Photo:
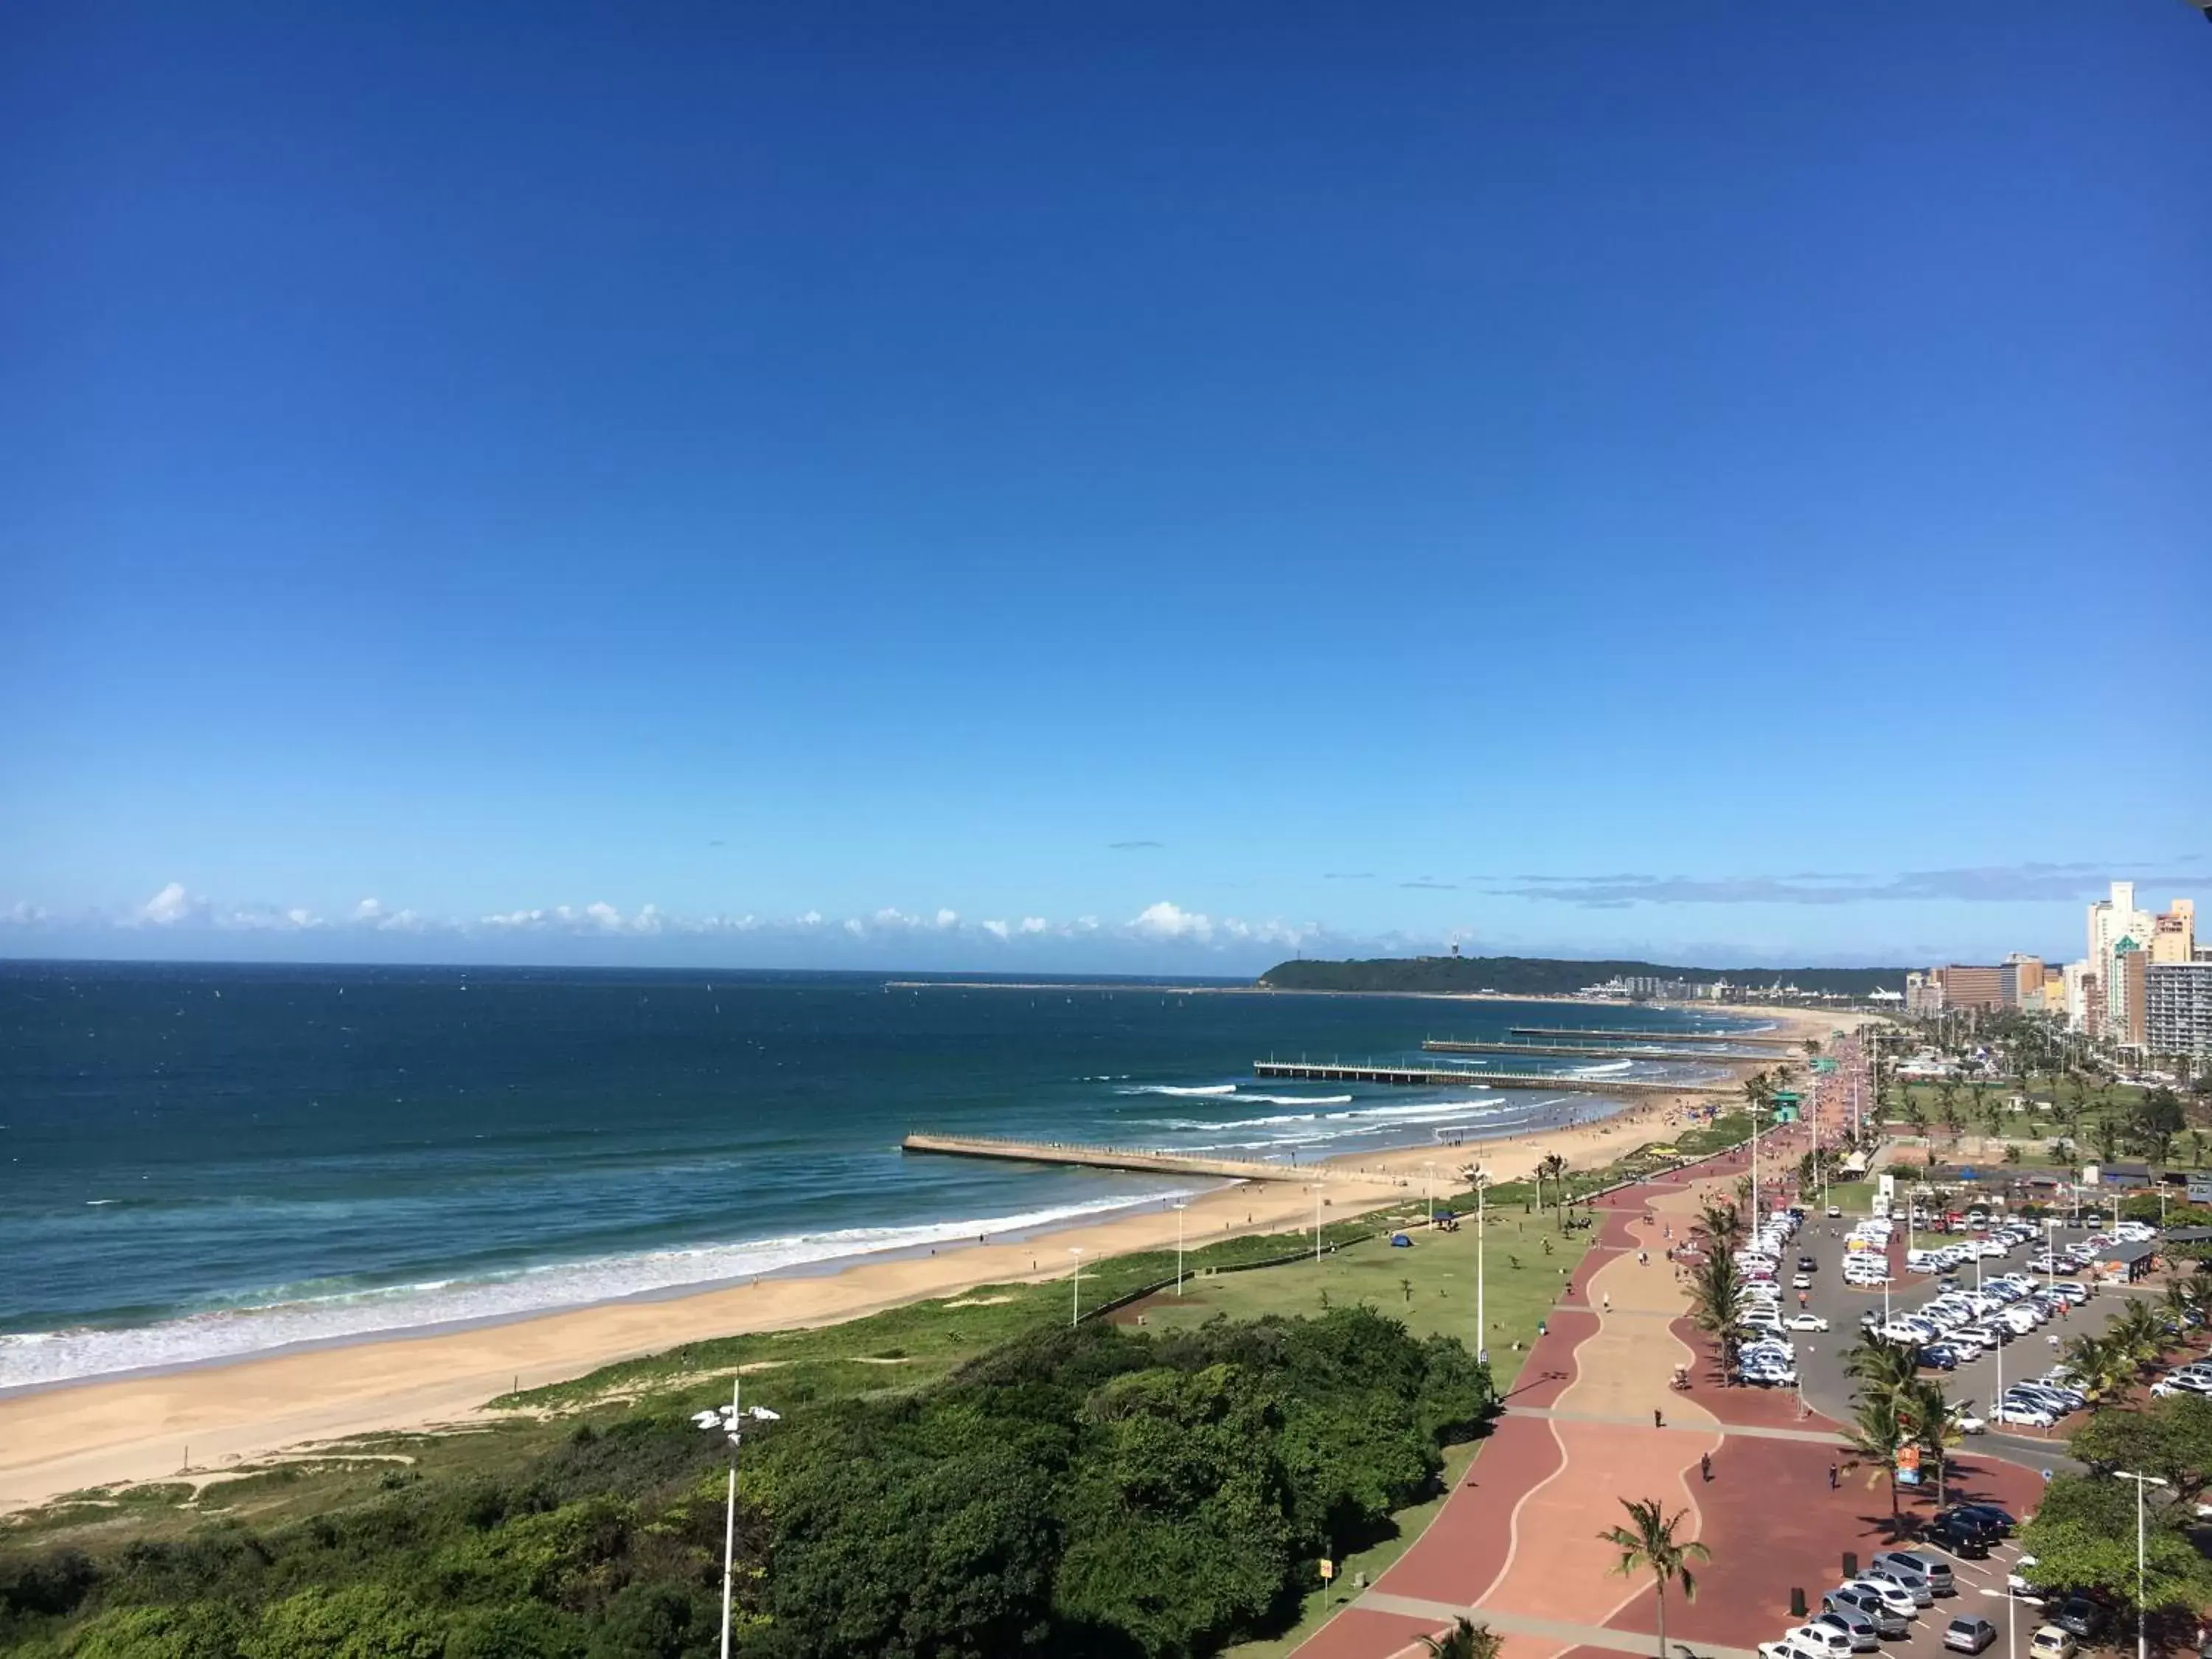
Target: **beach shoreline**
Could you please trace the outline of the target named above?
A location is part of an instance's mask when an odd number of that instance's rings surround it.
[[[860,1256],[817,1270],[438,1328],[367,1334],[240,1357],[29,1386],[0,1394],[0,1512],[34,1506],[78,1489],[222,1471],[236,1464],[363,1434],[479,1425],[498,1419],[485,1403],[514,1389],[565,1382],[606,1365],[719,1336],[830,1324],[991,1285],[1065,1280],[1072,1262],[1174,1247],[1178,1218],[1166,1200],[1138,1200],[1135,1206],[1021,1238],[966,1244],[924,1255]],[[1587,1168],[1680,1125],[1695,1096],[1632,1099],[1609,1115],[1492,1139],[1348,1152],[1329,1161],[1321,1202],[1330,1221],[1367,1213],[1421,1191],[1432,1167],[1440,1192],[1458,1189],[1457,1168],[1478,1162],[1498,1181],[1523,1179],[1549,1154]],[[1183,1237],[1194,1246],[1241,1235],[1310,1229],[1316,1194],[1304,1182],[1231,1184],[1192,1196],[1182,1218]],[[1825,1035],[1832,1017],[1817,1011],[1743,1010],[1790,1019],[1791,1036]]]

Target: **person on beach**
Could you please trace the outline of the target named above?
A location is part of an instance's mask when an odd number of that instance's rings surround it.
[[[1655,1429],[1664,1429],[1663,1414],[1660,1408],[1655,1407],[1653,1413]]]

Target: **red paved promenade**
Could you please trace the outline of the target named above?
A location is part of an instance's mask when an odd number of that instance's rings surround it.
[[[1455,1609],[1470,1609],[1503,1635],[1507,1659],[1650,1653],[1656,1629],[1649,1579],[1626,1580],[1609,1571],[1618,1556],[1595,1534],[1623,1520],[1620,1498],[1654,1497],[1690,1514],[1684,1530],[1712,1550],[1695,1604],[1668,1598],[1668,1636],[1710,1650],[1748,1650],[1784,1628],[1793,1586],[1815,1598],[1837,1578],[1844,1549],[1865,1554],[1893,1540],[1887,1481],[1871,1471],[1843,1469],[1832,1491],[1828,1471],[1844,1456],[1832,1421],[1801,1412],[1794,1393],[1723,1386],[1709,1346],[1683,1316],[1686,1294],[1663,1258],[1662,1224],[1682,1239],[1705,1197],[1729,1188],[1746,1165],[1729,1157],[1598,1200],[1599,1243],[1566,1292],[1468,1475],[1418,1542],[1365,1593],[1301,1648],[1302,1659],[1384,1659],[1420,1650],[1415,1638],[1443,1630]],[[1954,1496],[1987,1497],[2018,1512],[2032,1505],[2039,1481],[2016,1466],[1970,1455],[1954,1467]],[[1802,1128],[1771,1137],[1778,1170],[1803,1151]],[[1675,1365],[1689,1362],[1698,1380],[1688,1395],[1668,1386]],[[1711,1455],[1711,1480],[1702,1479],[1699,1457]]]

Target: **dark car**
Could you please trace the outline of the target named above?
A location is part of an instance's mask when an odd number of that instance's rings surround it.
[[[1957,1505],[1953,1512],[1977,1518],[1996,1528],[1998,1537],[2011,1536],[2017,1524],[2015,1517],[1997,1506],[1984,1504],[1969,1503]]]
[[[2085,1641],[2094,1640],[2102,1630],[2106,1622],[2105,1610],[2084,1596],[2074,1595],[2067,1598],[2048,1614],[2048,1620]]]
[[[1972,1654],[1980,1654],[1996,1640],[1996,1628],[1990,1621],[1979,1616],[1967,1615],[1952,1619],[1947,1626],[1942,1638],[1945,1649]]]
[[[1967,1559],[1987,1559],[1991,1550],[1994,1529],[1968,1516],[1951,1511],[1938,1516],[1923,1528],[1923,1537],[1954,1554]]]
[[[1955,1370],[1960,1359],[1960,1355],[1956,1349],[1946,1344],[1934,1344],[1923,1347],[1919,1351],[1918,1362],[1921,1366],[1948,1371]]]
[[[1807,1255],[1799,1256],[1797,1262],[1797,1270],[1802,1273],[1810,1273],[1817,1271],[1818,1264],[1816,1260],[1813,1255]]]

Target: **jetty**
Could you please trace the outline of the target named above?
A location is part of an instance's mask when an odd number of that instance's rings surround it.
[[[1315,1166],[1187,1156],[1154,1150],[1117,1147],[1075,1143],[1029,1141],[996,1137],[912,1133],[902,1139],[902,1151],[905,1152],[1233,1179],[1311,1183],[1328,1172]]]
[[[1614,1040],[1648,1042],[1717,1042],[1766,1045],[1795,1048],[1798,1045],[1787,1037],[1750,1033],[1707,1033],[1591,1028],[1559,1028],[1516,1025],[1510,1027],[1508,1036],[1517,1037]]]
[[[1699,1083],[1647,1079],[1582,1078],[1555,1073],[1517,1073],[1446,1066],[1433,1067],[1358,1063],[1268,1060],[1254,1061],[1254,1075],[1261,1079],[1353,1082],[1411,1087],[1455,1087],[1473,1085],[1506,1089],[1542,1089],[1567,1092],[1610,1094],[1627,1092],[1736,1094],[1740,1086],[1733,1081]]]
[[[1497,1054],[1535,1056],[1577,1056],[1593,1058],[1644,1058],[1672,1060],[1695,1060],[1726,1064],[1768,1064],[1774,1055],[1715,1050],[1668,1051],[1651,1046],[1626,1043],[1553,1044],[1496,1041],[1471,1041],[1430,1039],[1421,1044],[1425,1052],[1444,1054]]]

